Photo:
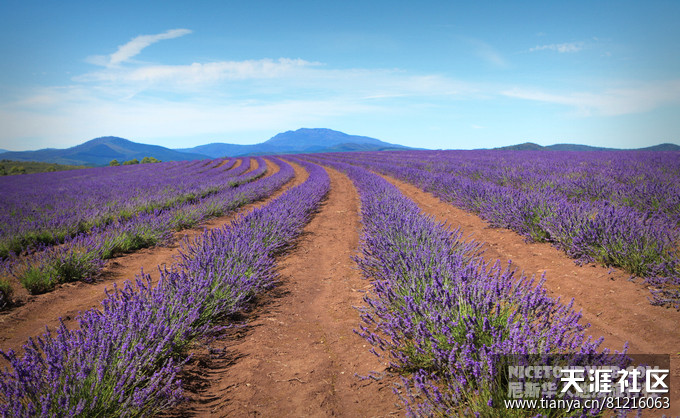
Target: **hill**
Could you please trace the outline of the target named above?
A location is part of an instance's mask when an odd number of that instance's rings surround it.
[[[564,151],[616,151],[631,150],[631,149],[597,147],[578,144],[556,144],[547,146],[543,146],[530,142],[520,144],[495,148],[499,150],[541,150]],[[680,151],[680,146],[672,143],[666,143],[643,148],[634,149],[632,150],[650,151]]]
[[[495,148],[493,149],[506,150],[542,150],[546,147],[530,142],[520,144],[514,145]]]
[[[302,128],[295,131],[287,131],[276,135],[265,142],[249,145],[242,145],[222,143],[213,143],[192,148],[177,149],[176,151],[200,153],[216,158],[226,156],[237,156],[271,154],[308,153],[348,151],[375,151],[388,149],[393,150],[399,149],[406,150],[411,148],[378,140],[374,138],[363,136],[351,135],[338,131],[322,128],[311,129],[307,128]]]
[[[675,144],[669,143],[665,143],[661,144],[644,148],[641,148],[641,150],[650,151],[680,151],[680,146]]]
[[[181,152],[160,146],[136,143],[122,138],[107,136],[93,139],[82,144],[66,149],[55,149],[51,148],[33,151],[7,152],[0,154],[0,159],[4,159],[16,161],[30,161],[54,163],[70,165],[87,165],[92,166],[108,164],[114,158],[121,162],[135,158],[139,160],[147,156],[156,158],[162,161],[169,161],[203,159],[210,157],[202,154]]]

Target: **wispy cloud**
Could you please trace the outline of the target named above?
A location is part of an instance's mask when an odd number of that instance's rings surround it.
[[[468,40],[474,48],[474,51],[476,55],[488,63],[500,68],[505,68],[509,66],[507,61],[499,51],[489,44],[485,42],[478,39],[470,39]]]
[[[596,93],[591,92],[557,93],[550,93],[536,89],[514,88],[500,92],[503,95],[523,99],[563,105],[575,108],[577,116],[613,116],[646,112],[665,105],[680,103],[680,79],[667,81],[642,84],[624,88],[612,89]]]
[[[560,53],[572,53],[581,51],[584,47],[584,44],[581,42],[573,42],[569,43],[551,44],[544,45],[540,45],[529,49],[530,52],[534,52],[538,51],[549,50],[556,51]]]
[[[88,62],[98,65],[113,67],[117,66],[127,61],[141,52],[145,48],[162,40],[172,39],[192,33],[192,31],[187,29],[172,29],[160,34],[148,35],[141,35],[134,38],[127,43],[118,47],[117,51],[107,56],[93,56],[88,58]]]
[[[110,68],[105,70],[88,73],[74,78],[75,81],[86,82],[149,83],[200,84],[213,83],[225,80],[240,80],[278,78],[292,75],[304,68],[321,65],[320,63],[306,61],[301,59],[281,58],[277,60],[268,59],[237,61],[227,61],[204,63],[194,63],[187,65],[146,65],[136,68]]]
[[[398,69],[335,69],[318,62],[287,58],[267,59],[258,60],[224,61],[183,65],[142,65],[103,69],[74,77],[73,82],[107,94],[112,98],[131,98],[142,93],[147,93],[162,96],[170,94],[200,94],[205,97],[214,97],[228,95],[232,97],[246,95],[252,99],[274,100],[279,96],[295,97],[300,95],[350,97],[357,99],[386,99],[404,97],[435,97],[469,94],[475,91],[475,87],[469,83],[464,83],[439,74],[414,74]]]

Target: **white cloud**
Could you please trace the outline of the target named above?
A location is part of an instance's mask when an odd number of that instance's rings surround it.
[[[108,56],[92,56],[87,58],[87,61],[93,64],[110,67],[115,67],[124,62],[137,55],[145,48],[159,41],[176,38],[192,33],[192,31],[187,29],[172,29],[160,34],[148,35],[141,35],[134,38],[127,43],[118,47],[118,50]]]
[[[303,68],[320,65],[321,64],[298,59],[281,58],[277,60],[267,59],[239,61],[226,61],[206,63],[193,63],[189,65],[147,65],[132,69],[122,68],[110,68],[106,70],[93,72],[73,78],[75,81],[84,82],[147,83],[196,84],[214,83],[223,80],[239,80],[273,78],[288,76]]]
[[[580,51],[583,49],[583,42],[571,42],[573,43],[550,44],[537,46],[529,49],[530,52],[533,52],[545,50],[549,50],[556,51],[560,53],[572,53]]]
[[[549,93],[534,89],[514,88],[500,92],[503,95],[523,99],[564,105],[575,108],[578,116],[591,116],[595,115],[612,116],[647,112],[665,105],[680,103],[680,79],[668,81],[642,84],[624,88],[610,89],[600,93],[586,92],[578,92],[563,94]]]
[[[246,95],[251,98],[264,98],[268,100],[283,95],[293,98],[299,95],[351,97],[355,99],[385,99],[401,97],[448,96],[473,93],[476,89],[469,83],[463,83],[439,74],[411,74],[398,69],[332,69],[319,62],[312,62],[301,59],[280,58],[276,60],[268,59],[237,61],[224,61],[183,65],[139,65],[132,68],[123,67],[103,69],[74,77],[73,81],[82,87],[86,87],[113,98],[131,98],[142,93],[154,94],[160,97],[171,94],[200,95],[207,97],[237,97]]]

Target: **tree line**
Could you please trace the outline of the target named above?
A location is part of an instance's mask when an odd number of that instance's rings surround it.
[[[121,164],[117,159],[113,159],[109,164],[109,166],[131,165],[135,164],[158,163],[163,162],[153,157],[144,157],[141,161],[141,162],[137,159],[136,158],[131,160],[125,161]]]

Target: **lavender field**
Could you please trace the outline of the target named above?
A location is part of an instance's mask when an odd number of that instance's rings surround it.
[[[0,242],[4,271],[0,284],[0,307],[5,307],[9,318],[23,307],[13,303],[12,288],[19,284],[32,294],[69,290],[60,284],[74,280],[95,284],[107,261],[144,248],[173,243],[173,233],[231,213],[249,203],[264,200],[263,205],[181,244],[175,265],[162,267],[158,281],[143,272],[101,295],[101,307],[89,309],[19,346],[0,347],[7,368],[0,375],[0,416],[151,416],[187,402],[188,387],[182,379],[196,347],[209,347],[265,294],[286,279],[277,274],[290,251],[311,265],[321,260],[305,260],[305,226],[335,199],[352,199],[348,194],[333,194],[339,178],[348,178],[359,198],[353,208],[362,222],[360,229],[342,232],[359,242],[346,261],[366,279],[362,306],[356,306],[353,351],[374,353],[382,371],[359,370],[353,363],[354,381],[380,382],[388,375],[403,413],[412,416],[497,416],[507,389],[496,361],[501,355],[560,355],[624,367],[632,363],[628,340],[638,353],[651,353],[643,327],[616,325],[616,340],[590,332],[591,311],[575,309],[575,301],[552,296],[542,280],[484,256],[484,242],[469,239],[454,225],[439,223],[389,179],[399,179],[484,220],[491,227],[513,230],[527,241],[549,243],[569,259],[576,276],[590,263],[624,271],[631,279],[604,283],[615,295],[617,286],[651,289],[631,306],[631,312],[657,321],[658,331],[674,325],[680,305],[680,154],[657,152],[576,153],[479,151],[410,151],[313,154],[153,164],[17,176],[3,180]],[[310,370],[296,378],[272,380],[271,371],[253,385],[305,383],[324,359],[340,378],[332,350],[334,339],[310,340],[309,351],[276,361]],[[513,416],[599,416],[600,409],[584,407],[569,414],[544,408],[504,411]],[[679,338],[676,329],[662,333],[658,347],[667,351]],[[298,306],[293,315],[310,315],[310,336],[321,316]],[[332,269],[316,282],[341,279]],[[342,230],[345,213],[332,214],[338,228]],[[217,379],[229,381],[228,367]],[[275,341],[283,354],[287,341]],[[286,327],[284,320],[270,325]],[[30,309],[32,298],[22,302]]]
[[[202,161],[102,168],[89,170],[77,176],[70,172],[29,175],[3,189],[6,216],[3,223],[1,243],[4,254],[4,270],[13,275],[32,294],[48,292],[57,284],[77,280],[91,280],[101,269],[105,260],[119,254],[167,242],[173,232],[194,226],[206,219],[227,213],[246,203],[266,197],[292,177],[292,169],[285,166],[276,174],[258,182],[268,169],[263,159],[257,159],[257,167],[250,171],[250,159],[244,159],[242,164],[227,160]],[[33,190],[26,197],[21,190]],[[92,190],[92,194],[83,194],[83,190]]]
[[[561,249],[578,263],[594,262],[622,269],[652,285],[652,303],[680,308],[680,154],[673,152],[633,152],[469,151],[431,151],[433,152],[337,154],[328,157],[361,166],[404,180],[438,196],[442,200],[479,215],[495,227],[512,229],[532,241],[549,242]]]

